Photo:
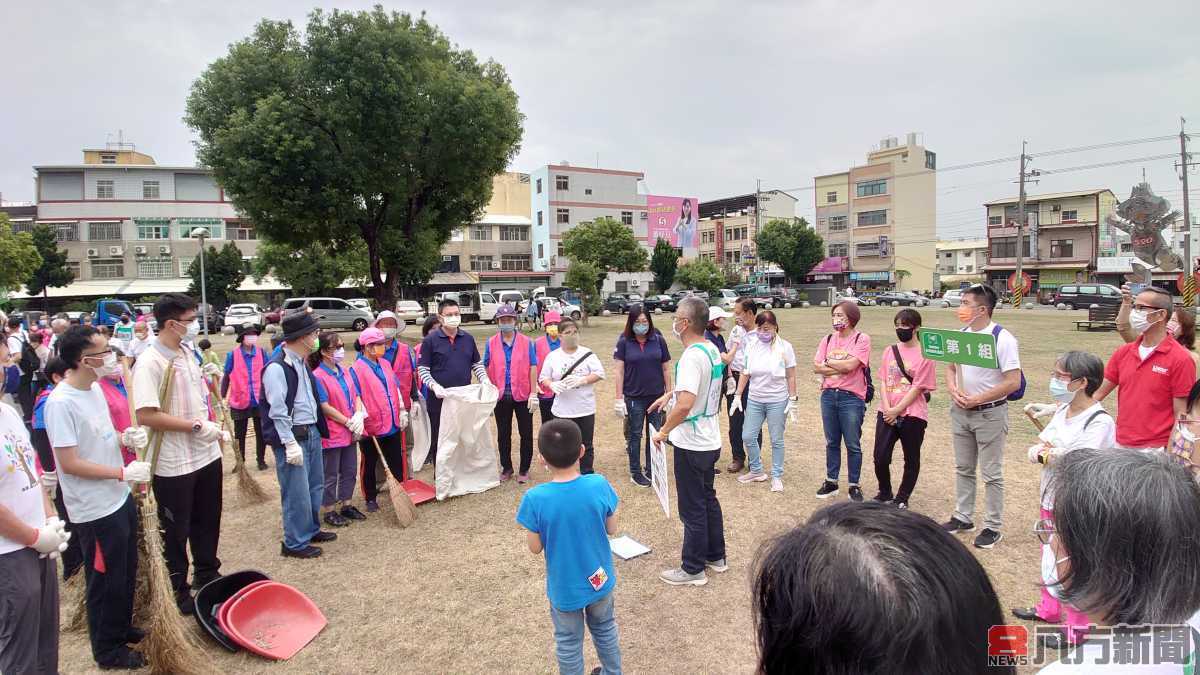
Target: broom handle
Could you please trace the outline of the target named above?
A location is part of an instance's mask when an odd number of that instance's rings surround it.
[[[172,382],[174,373],[174,359],[167,362],[167,366],[159,394],[160,411],[166,414],[169,414],[167,403],[169,402],[168,396],[170,392],[170,386]],[[150,452],[151,476],[152,480],[158,459],[165,432],[158,430]]]
[[[391,470],[386,459],[376,436],[371,436],[374,445],[376,449],[381,463],[386,471],[394,477],[396,476]]]
[[[132,360],[128,357],[123,357],[122,362],[123,366],[122,373],[122,383],[125,389],[131,424],[134,427],[138,426],[137,418],[136,405],[133,394],[131,373],[132,365]]]
[[[1044,430],[1044,426],[1042,422],[1038,419],[1028,412],[1024,412],[1027,417],[1033,424],[1039,432]]]

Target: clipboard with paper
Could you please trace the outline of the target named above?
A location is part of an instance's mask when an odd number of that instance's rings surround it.
[[[651,472],[651,481],[652,487],[661,505],[665,515],[670,519],[669,479],[665,448],[662,443],[652,441],[658,432],[654,425],[649,425]]]

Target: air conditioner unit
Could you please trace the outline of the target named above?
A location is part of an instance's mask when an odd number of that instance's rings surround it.
[[[144,246],[135,246],[135,255],[147,255],[147,248]]]
[[[633,279],[635,280],[631,280],[630,285],[633,288],[639,288],[640,286],[640,280],[639,280]]]
[[[160,245],[158,248],[160,254],[167,255],[171,253],[171,249],[169,245]]]
[[[123,247],[119,246],[109,246],[108,251],[110,256],[115,257],[119,257],[124,255]]]
[[[640,212],[640,220],[648,220],[648,213],[644,211]]]
[[[501,268],[501,263],[498,261],[495,261],[491,262],[491,269],[496,270],[502,269]]]
[[[98,249],[94,248],[88,248],[86,252],[88,257],[98,257],[99,253]]]

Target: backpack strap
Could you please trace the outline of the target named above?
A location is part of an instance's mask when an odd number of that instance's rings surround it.
[[[893,344],[891,348],[898,368],[904,377],[906,378],[910,385],[914,383],[914,379],[913,378],[906,369],[903,359],[896,344]]]
[[[594,354],[589,350],[585,350],[585,353],[581,356],[564,371],[560,378],[560,379],[564,379],[569,375],[589,357]]]
[[[1092,422],[1096,418],[1101,415],[1108,415],[1109,413],[1105,410],[1101,409],[1091,414],[1085,422],[1083,426],[1083,430],[1086,430],[1087,428]]]

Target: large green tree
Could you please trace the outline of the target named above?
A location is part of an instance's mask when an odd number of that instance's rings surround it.
[[[42,264],[42,259],[30,233],[14,233],[8,214],[0,212],[0,260],[5,261],[0,267],[0,292],[6,293],[27,283],[33,273]]]
[[[755,238],[758,257],[764,261],[776,263],[793,282],[803,282],[809,271],[825,258],[825,249],[823,240],[807,223],[804,218],[794,220],[774,219],[768,222],[758,233]]]
[[[564,278],[565,285],[578,291],[581,297],[581,301],[584,314],[583,320],[586,326],[589,316],[598,312],[601,306],[599,289],[600,281],[600,273],[597,267],[590,263],[572,259]]]
[[[434,274],[437,252],[454,228],[471,221],[490,199],[493,176],[503,171],[519,149],[523,122],[516,95],[502,66],[492,61],[480,62],[471,51],[456,47],[438,28],[423,18],[376,8],[366,12],[313,11],[303,35],[288,21],[262,21],[250,37],[232,45],[227,55],[213,62],[191,87],[185,120],[198,134],[198,159],[210,167],[237,207],[270,239],[301,249],[316,242],[328,245],[354,237],[365,242],[369,277],[378,306],[392,306],[400,285],[422,283]]]
[[[295,296],[326,295],[348,280],[365,288],[369,272],[365,244],[360,240],[356,240],[347,249],[337,250],[326,244],[314,243],[299,249],[288,244],[269,241],[259,241],[253,272],[255,279],[261,282],[268,274],[289,287]]]
[[[246,276],[241,251],[233,241],[229,241],[219,250],[214,246],[209,246],[204,255],[204,295],[210,305],[223,309],[235,298],[239,288]],[[187,273],[192,280],[187,293],[198,298],[202,296],[201,289],[201,260],[198,254],[188,267]]]
[[[654,276],[654,283],[659,293],[667,293],[674,282],[678,266],[679,252],[666,240],[658,237],[650,261],[650,269]]]
[[[602,216],[590,223],[580,224],[570,229],[562,238],[564,252],[569,258],[592,265],[598,270],[597,293],[610,272],[630,273],[645,271],[647,263],[647,253],[637,240],[629,227],[608,216]]]
[[[714,262],[706,260],[694,260],[679,266],[675,279],[689,289],[704,291],[711,294],[720,289],[725,284],[725,274]]]
[[[74,273],[67,264],[67,252],[59,248],[55,231],[45,224],[36,224],[32,230],[32,241],[40,256],[42,262],[25,281],[26,293],[31,296],[41,294],[43,298],[43,310],[48,310],[48,298],[47,289],[51,287],[65,287],[74,280]]]

